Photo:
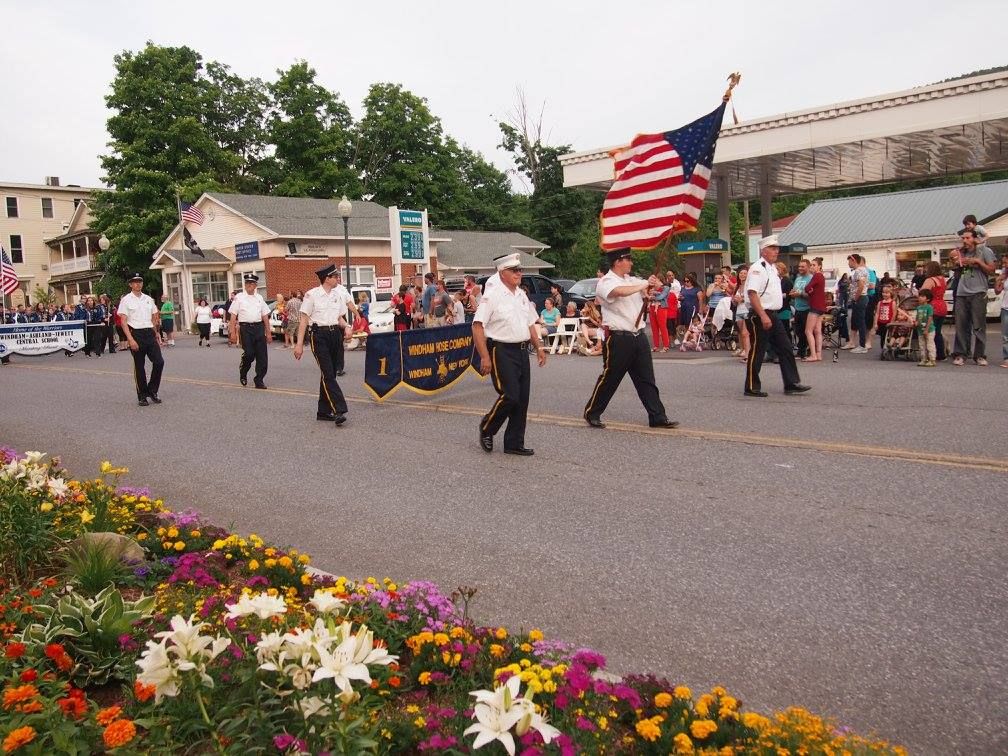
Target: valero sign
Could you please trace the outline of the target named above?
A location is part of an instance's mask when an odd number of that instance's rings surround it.
[[[426,211],[400,209],[394,206],[389,208],[389,220],[393,262],[397,264],[407,263],[418,264],[425,264],[428,260],[429,238],[428,219]]]

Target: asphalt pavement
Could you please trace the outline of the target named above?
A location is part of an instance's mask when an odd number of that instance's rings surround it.
[[[764,366],[765,400],[742,397],[743,366],[725,353],[677,354],[655,361],[657,381],[669,415],[683,424],[678,431],[651,430],[628,378],[603,417],[607,430],[589,429],[580,416],[602,363],[596,358],[554,355],[543,369],[534,368],[527,444],[537,451],[531,459],[484,453],[477,446],[477,422],[495,398],[489,383],[471,375],[442,394],[422,398],[403,389],[381,404],[363,388],[363,353],[349,353],[343,386],[350,402],[349,420],[342,428],[314,420],[318,370],[309,352],[300,363],[275,343],[265,392],[238,385],[238,350],[216,341],[210,350],[185,337],[167,351],[161,406],[136,407],[129,356],[17,358],[0,370],[0,444],[57,453],[74,473],[87,476],[104,459],[129,466],[128,484],[148,485],[174,509],[196,508],[216,522],[307,550],[319,568],[346,575],[435,580],[448,590],[464,584],[479,589],[471,608],[479,621],[531,628],[602,651],[614,672],[654,672],[697,689],[720,683],[757,711],[801,705],[860,731],[905,744],[915,753],[1004,753],[1008,748],[1008,553],[1005,522],[1008,481],[1008,369],[941,366],[930,369],[843,353],[839,361],[800,366],[811,393],[785,397],[776,365]]]

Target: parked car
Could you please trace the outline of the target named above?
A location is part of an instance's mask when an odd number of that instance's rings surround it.
[[[529,273],[522,275],[521,286],[527,287],[530,300],[535,304],[536,312],[540,312],[545,306],[545,300],[550,296],[551,286],[556,285],[556,282],[542,275]],[[482,288],[485,284],[489,276],[483,276],[477,279],[477,284]]]
[[[268,303],[270,310],[270,328],[274,338],[282,341],[284,337],[284,323],[281,311],[276,308],[276,300]]]
[[[554,283],[560,286],[563,292],[568,292],[570,288],[576,284],[576,281],[571,279],[561,279],[553,279]]]
[[[994,290],[995,277],[989,278],[989,286],[987,294],[986,320],[1000,320],[1002,305],[1004,300],[1005,292],[998,294]],[[950,287],[945,290],[944,299],[948,308],[948,315],[945,322],[954,322],[953,293]]]
[[[594,277],[579,280],[566,290],[567,300],[575,303],[579,310],[586,302],[595,300],[596,292],[596,288],[599,279]]]

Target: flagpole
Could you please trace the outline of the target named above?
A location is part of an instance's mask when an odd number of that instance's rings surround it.
[[[186,319],[186,327],[188,331],[187,311],[186,304],[188,297],[188,277],[186,261],[186,252],[188,248],[184,238],[186,229],[182,215],[181,202],[178,188],[176,188],[176,207],[179,220],[182,243],[182,271],[181,292],[182,300],[181,305],[183,318]]]

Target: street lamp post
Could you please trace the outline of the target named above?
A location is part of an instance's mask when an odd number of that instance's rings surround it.
[[[348,224],[352,211],[352,204],[344,194],[338,204],[338,210],[344,225],[344,239],[345,255],[346,277],[344,284],[349,292],[350,284],[350,258],[348,232]]]

